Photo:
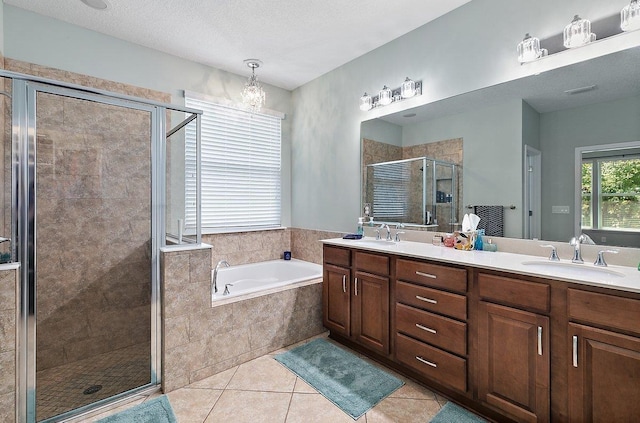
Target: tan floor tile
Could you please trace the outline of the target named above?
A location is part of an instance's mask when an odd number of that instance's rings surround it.
[[[167,396],[179,423],[202,423],[207,417],[216,402],[222,394],[223,390],[197,389],[183,388],[170,392]]]
[[[394,398],[421,399],[432,400],[436,399],[435,393],[430,390],[429,389],[409,380],[404,380],[405,384],[400,388],[388,396]]]
[[[421,423],[430,421],[437,413],[441,408],[438,402],[434,400],[424,400],[397,398],[387,398],[366,413],[366,423],[394,423],[398,422],[407,423]]]
[[[294,393],[291,402],[285,423],[349,423],[354,421],[352,418],[320,394],[310,394]],[[364,415],[356,421],[363,422],[367,421]]]
[[[319,392],[305,381],[299,377],[296,380],[295,386],[294,388],[294,392],[299,393],[310,393],[314,394]]]
[[[236,372],[229,383],[226,389],[277,392],[293,392],[296,379],[296,375],[284,367],[271,356],[266,355],[240,365]]]
[[[232,368],[199,381],[193,383],[188,386],[190,388],[221,389],[225,389],[228,384],[238,368],[238,366]]]
[[[290,393],[244,391],[226,390],[221,396],[206,420],[205,423],[223,422],[244,423],[284,423],[291,398]]]

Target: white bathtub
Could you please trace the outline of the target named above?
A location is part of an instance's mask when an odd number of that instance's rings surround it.
[[[212,295],[212,301],[223,300],[280,287],[300,282],[314,280],[322,277],[322,266],[317,264],[294,259],[290,260],[275,260],[243,265],[218,268],[217,283],[218,292]],[[229,294],[224,295],[225,287],[228,283],[233,285],[228,286]]]

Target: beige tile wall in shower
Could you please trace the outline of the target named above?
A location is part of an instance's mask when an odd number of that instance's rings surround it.
[[[19,285],[18,277],[19,273],[18,269],[0,271],[0,390],[0,421],[10,423],[15,422],[15,409],[16,387],[15,383],[16,375],[16,326],[18,289]]]
[[[138,343],[149,342],[150,334],[150,154],[150,121],[148,113],[42,93],[38,95],[37,178],[38,206],[38,316],[37,369],[42,370]],[[6,58],[5,65],[8,70],[164,102],[171,101],[168,94],[14,60]]]

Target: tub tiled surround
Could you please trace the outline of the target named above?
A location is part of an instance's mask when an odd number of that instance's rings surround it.
[[[187,251],[163,252],[161,270],[163,285],[163,392],[169,392],[243,363],[282,347],[323,332],[320,282],[229,304],[211,307],[210,294],[211,248]]]
[[[0,421],[8,423],[15,422],[16,372],[16,329],[17,299],[19,295],[19,269],[0,270],[0,390]]]
[[[322,245],[319,241],[323,239],[342,237],[345,233],[295,228],[286,229],[222,234],[211,234],[203,235],[203,242],[212,246],[212,268],[221,260],[227,260],[232,266],[270,260],[283,259],[283,251],[291,251],[294,258],[315,263],[322,264]]]

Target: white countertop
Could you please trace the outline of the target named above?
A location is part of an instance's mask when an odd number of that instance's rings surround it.
[[[380,252],[421,259],[427,259],[454,264],[544,278],[640,293],[640,272],[637,268],[611,265],[604,267],[595,267],[593,263],[575,264],[568,260],[553,263],[544,257],[504,252],[474,251],[464,251],[442,246],[434,246],[427,243],[407,241],[402,241],[398,243],[389,243],[378,241],[370,237],[365,237],[360,240],[346,240],[341,238],[322,240],[326,244]]]

